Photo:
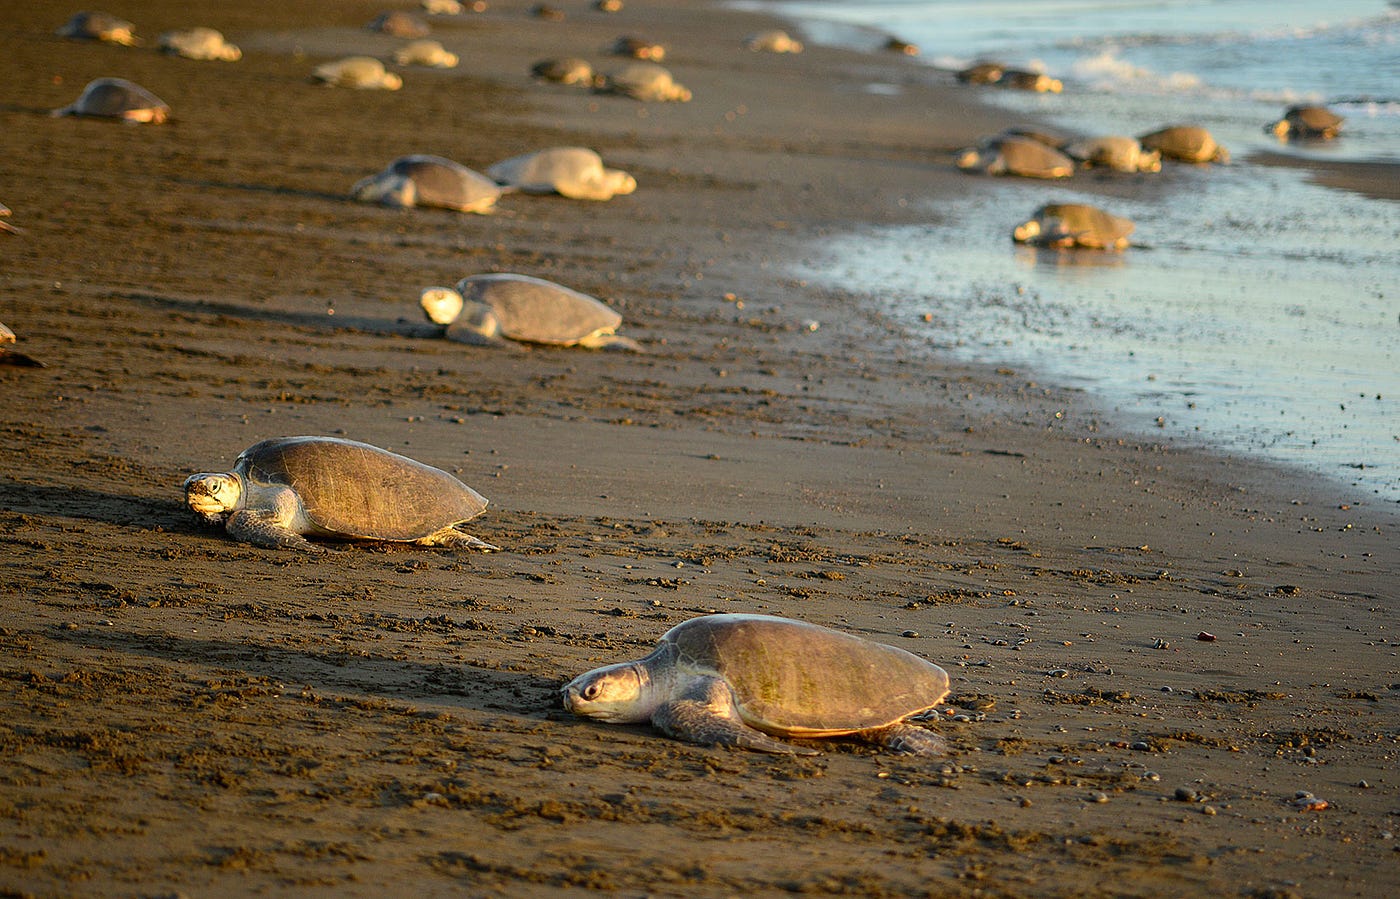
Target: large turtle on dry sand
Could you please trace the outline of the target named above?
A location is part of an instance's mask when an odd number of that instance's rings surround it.
[[[365,56],[351,56],[319,65],[313,70],[312,80],[333,87],[345,87],[359,89],[370,89],[399,90],[403,85],[402,79],[398,74],[387,71],[381,61],[373,57]]]
[[[1083,204],[1048,204],[1039,208],[1031,219],[1016,227],[1013,232],[1015,242],[1050,247],[1081,247],[1099,249],[1121,249],[1129,245],[1128,237],[1136,227],[1130,220],[1113,215],[1097,207]]]
[[[1050,179],[1070,177],[1075,169],[1074,161],[1059,151],[1036,140],[1014,136],[996,136],[977,147],[961,151],[955,162],[964,171],[979,171],[994,175],[1002,174],[1036,178]]]
[[[283,547],[315,552],[327,551],[306,537],[415,543],[419,545],[492,550],[499,549],[459,530],[460,525],[483,513],[489,501],[448,473],[400,455],[367,444],[332,437],[302,436],[268,439],[241,452],[230,472],[194,474],[183,483],[187,505],[208,524],[223,524],[233,539],[271,548]]]
[[[242,59],[242,52],[240,48],[226,41],[222,33],[215,29],[202,26],[169,31],[161,34],[158,41],[160,49],[168,53],[195,60],[236,61]]]
[[[1200,126],[1176,125],[1138,136],[1138,140],[1145,150],[1159,152],[1162,157],[1193,163],[1229,163],[1230,154],[1227,149],[1219,145],[1208,130]]]
[[[1322,106],[1312,106],[1303,105],[1290,107],[1281,119],[1265,127],[1266,132],[1272,133],[1282,139],[1293,137],[1323,139],[1331,139],[1336,137],[1345,121],[1343,117]]]
[[[401,207],[425,206],[451,209],[464,212],[484,213],[492,211],[502,192],[501,187],[492,179],[451,160],[431,155],[409,155],[394,160],[382,171],[359,181],[351,188],[351,196],[357,200]]]
[[[692,91],[675,81],[669,70],[657,64],[648,62],[635,62],[608,73],[601,80],[600,91],[625,95],[641,101],[686,102],[692,99]]]
[[[119,78],[98,78],[89,83],[75,102],[51,113],[54,117],[66,115],[117,118],[128,122],[160,124],[168,120],[171,108],[148,90],[132,82]]]
[[[430,321],[445,327],[445,336],[452,340],[475,345],[498,345],[502,338],[523,342],[550,345],[642,351],[639,343],[614,333],[622,320],[618,313],[597,299],[546,280],[512,273],[472,275],[458,282],[455,288],[433,287],[423,291],[419,302]]]
[[[9,344],[15,343],[17,338],[13,331],[0,322],[0,365],[7,365],[29,367],[46,367],[45,364],[25,354],[10,349]]]
[[[1073,141],[1061,148],[1065,154],[1091,167],[1102,167],[1121,172],[1159,172],[1161,168],[1161,152],[1154,150],[1146,150],[1136,138],[1118,135],[1109,135]]]
[[[531,71],[532,75],[543,80],[569,85],[601,86],[601,78],[596,75],[591,64],[584,59],[573,57],[543,59],[533,64]]]
[[[61,36],[79,39],[95,40],[127,46],[134,46],[139,42],[134,34],[135,26],[130,22],[109,13],[98,11],[83,11],[75,14],[54,33]]]
[[[556,193],[572,199],[607,200],[616,195],[630,194],[636,190],[636,181],[631,175],[620,170],[605,168],[601,158],[594,150],[580,147],[553,147],[506,159],[487,168],[486,174],[502,184],[529,194],[543,194]]]
[[[949,693],[949,677],[943,669],[907,651],[809,623],[763,615],[721,614],[692,619],[670,629],[646,658],[595,669],[576,678],[563,688],[563,705],[574,714],[611,723],[649,723],[676,739],[706,745],[729,745],[770,753],[816,754],[814,750],[791,746],[771,738],[853,737],[904,753],[935,755],[947,751],[943,739],[906,719],[931,709]]]

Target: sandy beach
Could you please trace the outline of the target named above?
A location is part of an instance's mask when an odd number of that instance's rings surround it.
[[[107,9],[137,23],[139,48],[67,41],[52,34],[77,8],[39,0],[0,12],[0,197],[20,235],[0,234],[0,318],[44,369],[0,366],[0,678],[0,894],[22,896],[422,895],[1379,896],[1400,893],[1400,678],[1398,513],[1317,478],[1126,434],[1084,394],[1021,372],[916,356],[858,282],[834,291],[793,280],[785,267],[840,229],[915,221],[915,199],[952,197],[986,183],[955,170],[954,151],[1011,122],[950,80],[905,58],[812,46],[796,57],[749,52],[742,39],[772,22],[705,3],[632,1],[610,16],[581,0],[559,0],[563,23],[535,19],[526,0],[432,23],[433,36],[464,60],[457,70],[404,69],[400,92],[318,88],[307,81],[314,65],[351,52],[387,57],[402,41],[362,29],[389,2],[132,2]],[[775,756],[682,744],[643,726],[605,726],[564,712],[559,686],[589,668],[644,655],[672,625],[712,611],[772,613],[838,628],[918,653],[949,670],[953,691],[933,725],[951,744],[948,758],[903,757],[850,741],[811,742],[818,756]],[[195,521],[180,496],[188,474],[226,469],[247,445],[292,433],[336,435],[376,444],[452,472],[492,501],[470,531],[504,550],[488,554],[369,543],[324,556],[251,548]],[[638,179],[637,193],[604,203],[510,194],[487,216],[352,203],[348,187],[404,153],[437,153],[474,168],[549,145],[587,145]],[[554,279],[613,304],[645,354],[447,343],[421,317],[419,290],[490,270]],[[622,33],[659,40],[691,103],[650,104],[530,80],[536,59],[575,54],[607,69],[606,47]],[[130,78],[171,104],[173,121],[157,127],[49,116],[99,76]],[[155,51],[162,30],[213,25],[245,50],[239,63],[192,62]],[[1317,169],[1351,190],[1393,197],[1392,165]]]

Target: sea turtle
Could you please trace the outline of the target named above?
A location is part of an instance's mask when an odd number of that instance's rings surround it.
[[[998,136],[984,142],[978,147],[965,150],[957,157],[956,164],[965,171],[979,171],[994,175],[1003,174],[1048,179],[1069,177],[1074,171],[1074,162],[1060,151],[1029,138],[1010,136]]]
[[[544,80],[569,85],[598,86],[600,82],[590,63],[583,59],[572,57],[542,59],[531,67],[531,75]]]
[[[1080,204],[1048,204],[1039,208],[1031,219],[1013,229],[1013,238],[1016,242],[1049,247],[1080,247],[1100,249],[1121,249],[1129,245],[1128,237],[1135,228],[1135,224],[1129,220],[1111,214],[1095,206]]]
[[[55,32],[61,36],[79,39],[95,40],[127,46],[134,46],[139,42],[134,33],[135,26],[130,22],[109,13],[98,11],[83,11],[75,14]]]
[[[236,61],[242,58],[242,52],[240,48],[226,41],[222,33],[215,29],[201,26],[169,31],[159,36],[159,47],[165,52],[195,60]]]
[[[427,24],[417,17],[407,12],[396,10],[382,13],[364,26],[368,30],[400,38],[413,39],[427,37],[431,30]]]
[[[451,160],[431,155],[409,155],[394,160],[382,171],[359,181],[351,188],[351,196],[357,200],[401,207],[425,206],[451,209],[466,212],[484,213],[491,212],[502,192],[501,187],[492,179]]]
[[[17,338],[13,331],[0,322],[0,365],[8,365],[26,367],[46,367],[45,364],[23,353],[10,349],[9,345],[15,343]]]
[[[793,38],[785,31],[778,29],[770,29],[751,35],[744,41],[749,50],[776,53],[801,53],[804,48],[801,42]]]
[[[629,174],[619,170],[605,168],[600,155],[590,149],[579,147],[553,147],[525,154],[501,161],[487,168],[486,174],[499,183],[529,194],[543,194],[556,193],[572,199],[607,200],[616,195],[632,193],[636,188],[636,180]]]
[[[621,11],[624,5],[623,0],[595,0],[593,7],[596,11],[607,13],[613,13]]]
[[[1058,79],[1053,78],[1044,73],[1017,69],[1005,69],[999,79],[995,82],[996,86],[1039,93],[1062,93],[1064,84]]]
[[[119,78],[99,78],[90,82],[76,101],[68,106],[55,110],[50,114],[57,117],[69,115],[118,118],[135,123],[163,123],[169,118],[170,108],[150,91],[132,82]]]
[[[445,336],[452,340],[475,345],[497,345],[503,339],[549,345],[641,351],[639,343],[614,333],[622,320],[619,314],[597,299],[546,280],[518,274],[498,273],[469,276],[459,281],[455,288],[433,287],[423,291],[419,302],[430,321],[445,327]]]
[[[402,78],[396,73],[388,72],[379,60],[368,56],[353,56],[321,64],[313,70],[312,79],[325,85],[363,89],[399,90],[402,86]]]
[[[1002,63],[987,61],[983,61],[961,69],[956,74],[956,78],[962,82],[972,84],[994,84],[1000,80],[1005,72],[1006,66]]]
[[[1065,154],[1091,167],[1103,167],[1122,172],[1159,172],[1161,168],[1161,153],[1156,150],[1145,150],[1136,138],[1118,135],[1110,135],[1072,141],[1061,148]]]
[[[1326,139],[1334,138],[1340,131],[1345,118],[1322,106],[1301,105],[1290,107],[1281,119],[1267,126],[1265,130],[1283,139],[1292,137]]]
[[[1208,130],[1200,126],[1178,125],[1164,128],[1139,136],[1138,140],[1144,149],[1158,152],[1164,157],[1192,163],[1228,163],[1230,156],[1228,150],[1218,144]]]
[[[5,219],[13,213],[7,206],[0,204],[0,232],[15,234],[20,233],[18,229],[7,221]],[[9,339],[13,340],[12,332]]]
[[[489,501],[447,472],[371,445],[333,437],[301,436],[274,438],[257,443],[240,454],[230,472],[193,474],[184,483],[186,502],[207,524],[223,524],[232,538],[261,546],[322,552],[326,549],[308,541],[307,536],[346,540],[369,540],[488,550],[499,549],[460,530],[460,525],[483,513]]]
[[[894,36],[889,36],[885,41],[882,46],[884,50],[895,53],[911,56],[916,56],[920,53],[917,45],[913,43]]]
[[[459,63],[459,56],[446,50],[439,41],[428,39],[421,39],[410,42],[394,52],[395,61],[400,65],[415,65],[436,68],[455,68]]]
[[[949,677],[943,669],[907,651],[820,626],[786,618],[744,614],[718,614],[691,619],[670,629],[646,658],[595,669],[576,678],[563,688],[563,706],[574,714],[613,723],[650,722],[669,737],[704,745],[729,745],[770,753],[816,754],[814,750],[795,747],[771,738],[853,737],[900,752],[929,755],[946,753],[945,741],[927,729],[906,722],[908,718],[934,708],[949,692]]]
[[[1000,132],[1000,136],[1007,136],[1023,138],[1033,140],[1058,150],[1069,143],[1070,139],[1064,135],[1049,129],[1038,126],[1024,125],[1008,126]]]
[[[485,11],[488,7],[486,0],[469,0],[465,3],[455,0],[421,0],[420,5],[424,12],[430,15],[460,15],[467,12],[481,13]]]
[[[617,93],[642,101],[687,102],[693,97],[691,91],[676,82],[669,70],[657,64],[649,62],[634,62],[620,69],[607,73],[602,81],[600,89],[606,92]]]
[[[541,3],[533,6],[529,9],[529,14],[536,18],[548,21],[562,21],[567,17],[564,11],[556,7]]]
[[[608,50],[612,55],[659,62],[665,58],[666,52],[664,45],[640,37],[623,35],[617,38]]]

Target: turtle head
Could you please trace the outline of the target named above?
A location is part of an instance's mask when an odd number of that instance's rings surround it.
[[[413,207],[416,202],[416,186],[412,178],[401,174],[389,172],[383,172],[359,180],[351,189],[351,198],[366,202],[379,202],[389,206],[404,207]]]
[[[639,662],[627,662],[596,669],[579,676],[563,688],[563,706],[573,714],[612,723],[637,723],[649,720],[659,701],[653,694],[651,676],[645,665]]]
[[[219,473],[199,473],[191,476],[184,483],[185,498],[189,507],[207,523],[214,524],[221,523],[227,514],[237,509],[242,497],[242,483],[238,476],[231,472]]]
[[[957,167],[963,170],[972,170],[980,167],[983,163],[981,152],[976,148],[969,148],[962,151],[957,157],[955,161]]]
[[[456,289],[444,287],[429,287],[420,294],[420,305],[428,319],[435,324],[444,326],[449,325],[460,316],[464,303],[463,297]]]
[[[1034,241],[1041,233],[1041,222],[1037,219],[1031,219],[1016,227],[1013,232],[1013,240],[1018,243],[1026,243]]]

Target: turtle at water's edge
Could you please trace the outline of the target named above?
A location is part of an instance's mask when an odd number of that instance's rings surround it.
[[[1274,134],[1281,139],[1287,139],[1292,137],[1330,140],[1339,134],[1345,119],[1325,107],[1300,105],[1288,108],[1281,119],[1266,126],[1265,131]]]
[[[795,747],[772,738],[852,737],[905,753],[937,755],[947,751],[942,738],[906,720],[937,705],[948,694],[949,678],[944,669],[906,651],[810,623],[764,615],[720,614],[691,619],[669,630],[646,658],[595,669],[576,678],[563,688],[563,705],[574,714],[612,723],[650,723],[671,737],[704,745],[729,745],[770,753],[815,754],[813,750]]]
[[[1129,246],[1129,236],[1136,228],[1132,221],[1109,213],[1097,207],[1084,204],[1048,204],[1039,208],[1029,220],[1016,227],[1013,232],[1013,241],[1039,246],[1063,248],[1080,247],[1095,249],[1121,249]]]
[[[325,548],[305,539],[310,536],[340,540],[403,542],[419,545],[494,550],[498,548],[460,530],[461,525],[484,512],[489,501],[447,472],[368,444],[332,437],[304,436],[267,439],[242,451],[229,472],[193,474],[184,482],[185,503],[207,524],[222,524],[233,539],[266,547],[325,552]]]

